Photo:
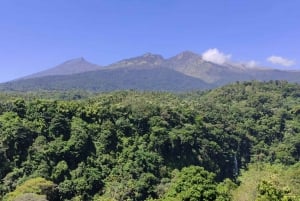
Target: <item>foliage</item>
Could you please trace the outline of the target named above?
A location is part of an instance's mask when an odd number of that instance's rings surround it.
[[[298,198],[300,194],[299,178],[300,140],[299,134],[300,130],[300,86],[282,81],[273,81],[265,83],[253,81],[234,84],[204,92],[194,92],[182,94],[174,94],[162,92],[149,92],[123,91],[99,94],[64,92],[44,96],[45,92],[20,94],[6,93],[1,94],[0,109],[0,199],[7,199],[12,196],[18,200],[31,199],[53,199],[39,190],[38,184],[31,185],[33,189],[24,191],[19,189],[30,189],[27,182],[41,178],[58,186],[51,192],[57,201],[78,200],[210,200],[244,200],[264,199],[266,191],[278,191],[283,200],[286,196],[286,186],[291,190],[288,194]],[[277,180],[270,176],[276,175]]]
[[[49,181],[48,181],[43,178],[38,177],[38,178],[29,179],[19,186],[12,192],[9,193],[4,196],[3,201],[23,200],[27,197],[32,197],[37,200],[44,199],[43,196],[36,196],[39,195],[45,195],[50,198],[53,197],[54,192],[54,188],[55,186],[53,182]]]
[[[215,175],[204,170],[204,168],[196,166],[191,166],[184,168],[179,172],[178,172],[171,181],[170,188],[166,194],[166,197],[162,200],[171,198],[175,198],[177,200],[188,200],[192,201],[201,200],[206,201],[215,200],[217,196],[216,188],[216,184],[214,181],[214,177]]]
[[[264,181],[264,180],[260,182],[258,186],[258,195],[256,201],[290,201],[294,200],[293,198],[288,195],[289,191],[288,189],[283,190],[281,189],[276,188],[276,186],[270,182],[268,181]]]
[[[249,200],[295,200],[300,199],[299,168],[300,163],[290,166],[286,166],[281,164],[277,164],[253,163],[255,164],[250,164],[247,170],[243,171],[239,179],[241,183],[239,187],[233,191],[233,200],[239,201],[241,200],[245,201]]]

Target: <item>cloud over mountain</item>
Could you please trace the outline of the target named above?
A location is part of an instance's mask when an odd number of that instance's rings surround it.
[[[213,49],[209,49],[202,54],[203,59],[207,61],[222,65],[223,64],[228,61],[230,60],[231,56],[230,54],[227,55],[222,52],[221,52],[216,48],[211,48]]]
[[[252,60],[245,62],[245,65],[250,68],[253,68],[258,66],[258,64],[255,60]]]
[[[267,61],[271,63],[280,65],[288,67],[294,65],[295,63],[294,61],[286,58],[284,58],[280,56],[274,56],[274,55],[269,57],[268,56]]]

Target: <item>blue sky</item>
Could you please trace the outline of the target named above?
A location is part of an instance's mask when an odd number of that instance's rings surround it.
[[[39,0],[0,0],[0,83],[49,68],[73,58],[84,57],[90,62],[105,65],[125,58],[137,56],[148,52],[160,54],[166,58],[173,56],[185,50],[193,51],[200,54],[204,54],[205,58],[222,62],[223,60],[247,63],[252,65],[267,66],[279,68],[300,69],[300,0],[253,0],[249,1],[233,0],[97,0],[51,0],[47,1]]]

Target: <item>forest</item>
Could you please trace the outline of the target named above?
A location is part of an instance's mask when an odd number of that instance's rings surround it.
[[[256,81],[234,83],[212,90],[181,93],[157,92],[144,92],[132,90],[101,93],[93,93],[76,91],[54,92],[0,92],[0,200],[7,201],[129,201],[289,201],[300,201],[300,85],[281,81],[260,82]]]

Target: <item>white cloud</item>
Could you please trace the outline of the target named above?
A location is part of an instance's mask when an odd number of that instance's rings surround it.
[[[212,62],[217,64],[221,64],[220,65],[225,63],[226,62],[230,60],[231,56],[232,55],[227,55],[221,52],[216,48],[212,48],[214,49],[209,49],[202,54],[202,58],[207,61]]]
[[[288,66],[286,67],[294,65],[295,63],[294,61],[289,59],[278,56],[271,56],[267,58],[267,62],[268,61],[274,64],[280,64],[278,65]]]
[[[258,65],[258,63],[256,61],[252,60],[251,61],[245,62],[245,66],[251,68],[257,67]]]

